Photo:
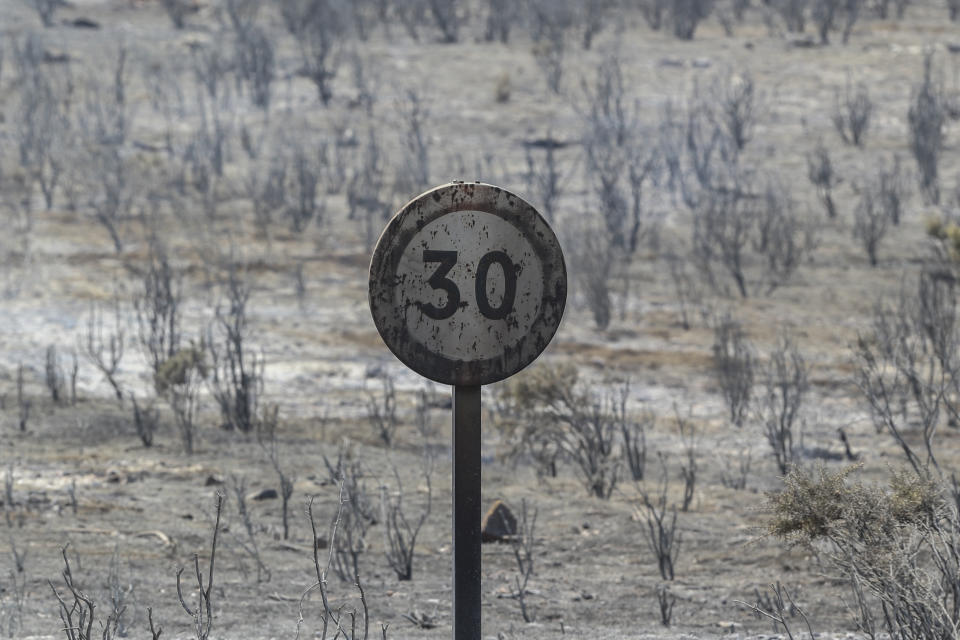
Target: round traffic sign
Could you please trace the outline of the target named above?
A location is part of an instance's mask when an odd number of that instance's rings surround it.
[[[373,253],[370,270],[369,299],[374,322],[389,349],[408,367],[434,381],[454,385],[484,385],[507,378],[531,363],[546,347],[559,326],[566,300],[566,271],[561,248],[554,232],[534,208],[515,194],[490,184],[457,182],[431,189],[405,205],[389,222]]]

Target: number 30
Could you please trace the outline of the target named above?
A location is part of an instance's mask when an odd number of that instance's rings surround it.
[[[512,312],[516,293],[517,269],[504,251],[491,251],[483,256],[478,263],[475,281],[475,294],[478,308],[482,315],[492,320],[504,319]],[[447,295],[445,304],[439,308],[430,303],[423,303],[419,305],[423,313],[432,319],[439,320],[450,318],[460,306],[460,292],[455,283],[446,277],[456,263],[458,255],[456,251],[427,250],[423,251],[423,263],[439,262],[439,266],[426,282],[434,289],[444,291]],[[504,291],[501,303],[498,307],[492,306],[487,296],[487,279],[490,266],[495,263],[499,264],[504,274]]]

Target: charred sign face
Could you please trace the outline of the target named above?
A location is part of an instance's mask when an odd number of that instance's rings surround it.
[[[454,385],[483,385],[507,378],[532,362],[544,349],[558,328],[566,300],[566,272],[561,248],[552,230],[534,208],[511,192],[483,183],[455,183],[431,189],[403,207],[390,222],[378,242],[371,261],[369,295],[371,309],[377,329],[392,352],[411,369],[437,382]]]

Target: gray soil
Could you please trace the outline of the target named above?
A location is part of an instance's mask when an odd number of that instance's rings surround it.
[[[703,22],[690,43],[650,30],[637,11],[614,12],[588,52],[570,34],[560,96],[548,90],[527,29],[518,26],[507,45],[483,42],[480,2],[457,44],[443,44],[428,22],[415,43],[399,24],[376,26],[367,41],[348,40],[342,55],[361,59],[376,98],[371,116],[358,106],[350,64],[341,66],[330,106],[321,105],[309,80],[297,74],[299,55],[272,2],[257,18],[277,45],[277,73],[268,129],[275,140],[298,140],[312,149],[344,137],[378,138],[388,170],[409,162],[399,105],[411,87],[425,99],[432,182],[481,178],[528,196],[523,141],[551,134],[569,145],[557,152],[566,180],[554,227],[565,244],[594,196],[583,172],[581,83],[610,50],[619,51],[628,95],[652,144],[667,99],[682,107],[693,88],[729,71],[752,74],[763,106],[745,157],[786,183],[799,210],[817,223],[817,246],[792,279],[769,295],[738,299],[702,284],[686,330],[665,259],[668,249],[688,250],[692,214],[662,185],[651,190],[649,207],[661,218],[657,241],[644,246],[630,268],[631,296],[614,298],[615,316],[607,330],[596,330],[572,261],[569,307],[556,338],[534,367],[570,364],[600,394],[616,380],[630,379],[629,412],[656,416],[647,434],[650,468],[645,482],[621,481],[608,501],[588,496],[573,465],[561,463],[557,477],[541,477],[530,458],[511,458],[494,409],[498,384],[484,390],[483,501],[536,507],[536,567],[526,600],[535,621],[525,624],[511,589],[517,567],[510,544],[483,546],[483,636],[487,638],[750,638],[782,633],[747,608],[775,582],[785,585],[819,637],[854,637],[848,588],[810,553],[767,536],[766,493],[783,485],[759,425],[750,415],[741,429],[731,425],[711,367],[711,316],[730,308],[764,358],[784,329],[791,328],[811,368],[802,439],[805,465],[845,466],[836,429],[844,427],[867,480],[880,481],[903,461],[891,439],[875,430],[852,378],[852,344],[879,299],[894,296],[928,250],[923,221],[934,212],[913,189],[902,223],[887,235],[875,268],[851,236],[857,186],[877,163],[898,153],[912,172],[905,113],[928,49],[953,79],[953,47],[960,35],[941,4],[925,0],[908,6],[904,20],[879,20],[865,7],[847,45],[795,46],[801,36],[765,26],[766,6],[751,7],[729,37],[714,17]],[[325,212],[300,234],[278,219],[266,238],[256,230],[241,185],[253,165],[239,143],[240,124],[262,131],[264,114],[235,93],[227,110],[233,131],[214,219],[188,198],[156,215],[184,283],[184,333],[196,341],[211,322],[223,288],[209,266],[232,251],[242,256],[252,288],[249,341],[265,360],[263,403],[278,405],[281,465],[295,478],[289,540],[282,537],[280,500],[248,500],[259,552],[271,575],[259,582],[232,488],[243,481],[248,496],[278,485],[277,476],[254,437],[224,430],[207,386],[202,388],[195,453],[185,456],[169,406],[158,398],[162,424],[152,448],[143,447],[134,430],[130,402],[119,405],[100,373],[81,356],[76,405],[53,405],[44,385],[44,350],[55,344],[65,362],[81,349],[89,308],[119,295],[127,346],[118,376],[125,389],[147,398],[153,387],[137,343],[136,316],[130,303],[147,250],[140,219],[122,220],[123,252],[116,253],[106,232],[86,210],[70,211],[61,196],[48,211],[37,194],[28,253],[4,238],[0,335],[0,467],[11,479],[0,525],[0,633],[23,639],[65,636],[50,582],[61,590],[64,546],[78,586],[97,602],[98,620],[110,612],[111,581],[124,594],[127,637],[147,637],[147,607],[167,638],[193,638],[192,621],[177,600],[176,571],[192,576],[195,554],[208,563],[215,493],[226,494],[213,593],[213,638],[285,638],[302,637],[320,637],[321,604],[316,590],[300,600],[316,579],[305,502],[313,496],[315,520],[324,539],[338,508],[338,491],[323,463],[342,447],[362,463],[371,497],[403,487],[408,517],[415,519],[427,501],[423,449],[434,457],[431,513],[417,541],[412,581],[399,581],[384,558],[383,523],[372,526],[359,566],[373,636],[386,624],[389,638],[447,638],[451,631],[451,474],[449,388],[426,382],[394,359],[376,334],[367,304],[369,248],[361,222],[348,219],[345,193],[319,189]],[[0,166],[9,177],[17,172],[15,116],[19,88],[11,45],[36,32],[49,51],[68,53],[80,94],[97,77],[108,78],[118,41],[130,50],[131,149],[161,146],[166,123],[150,104],[145,69],[161,64],[174,71],[187,105],[175,124],[184,134],[198,123],[190,44],[210,42],[220,29],[213,5],[201,0],[186,29],[174,31],[158,1],[73,0],[45,30],[26,2],[0,0],[0,41],[6,54],[0,84]],[[657,491],[657,453],[667,460],[671,502],[681,499],[681,442],[673,407],[695,425],[699,474],[690,511],[677,514],[682,541],[671,591],[677,597],[670,628],[661,626],[656,591],[662,582],[646,539],[640,491]],[[843,145],[830,121],[835,91],[849,78],[866,83],[876,106],[865,149]],[[835,190],[840,217],[827,221],[808,179],[805,157],[822,138],[844,180]],[[394,378],[401,424],[394,446],[383,446],[368,418],[368,397],[381,393],[376,371]],[[359,607],[357,588],[331,574],[327,584],[333,606]],[[32,410],[26,430],[18,430],[17,368],[22,363]],[[424,388],[431,397],[426,447],[414,424],[415,394]],[[952,126],[940,172],[947,193],[960,166]],[[745,490],[726,488],[722,480],[746,454],[752,461]],[[948,428],[937,437],[945,467],[956,463],[958,431]],[[141,165],[162,161],[162,152],[130,152]],[[100,23],[99,30],[78,29],[66,23],[82,16]],[[358,146],[343,146],[350,172],[357,163]],[[12,550],[25,555],[25,572],[16,575]],[[509,82],[509,100],[495,100],[497,85]],[[24,597],[18,604],[13,581],[25,579]],[[415,193],[391,195],[394,210]],[[794,610],[793,633],[807,629]],[[306,290],[297,294],[297,266]]]

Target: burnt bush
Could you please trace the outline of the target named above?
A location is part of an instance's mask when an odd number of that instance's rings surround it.
[[[921,191],[927,201],[936,205],[940,200],[939,177],[939,162],[946,140],[946,126],[949,119],[956,119],[960,114],[956,104],[947,94],[941,78],[934,71],[932,53],[928,53],[924,59],[923,80],[914,87],[907,117],[910,133],[910,147],[917,164],[920,180]]]
[[[605,391],[580,381],[575,370],[568,368],[539,367],[525,375],[513,379],[503,398],[507,420],[504,426],[517,451],[533,455],[553,451],[552,465],[559,459],[574,464],[589,495],[608,500],[617,484],[623,464],[620,437],[625,430],[629,430],[626,403],[629,387],[623,383]],[[540,458],[550,464],[551,458]]]

